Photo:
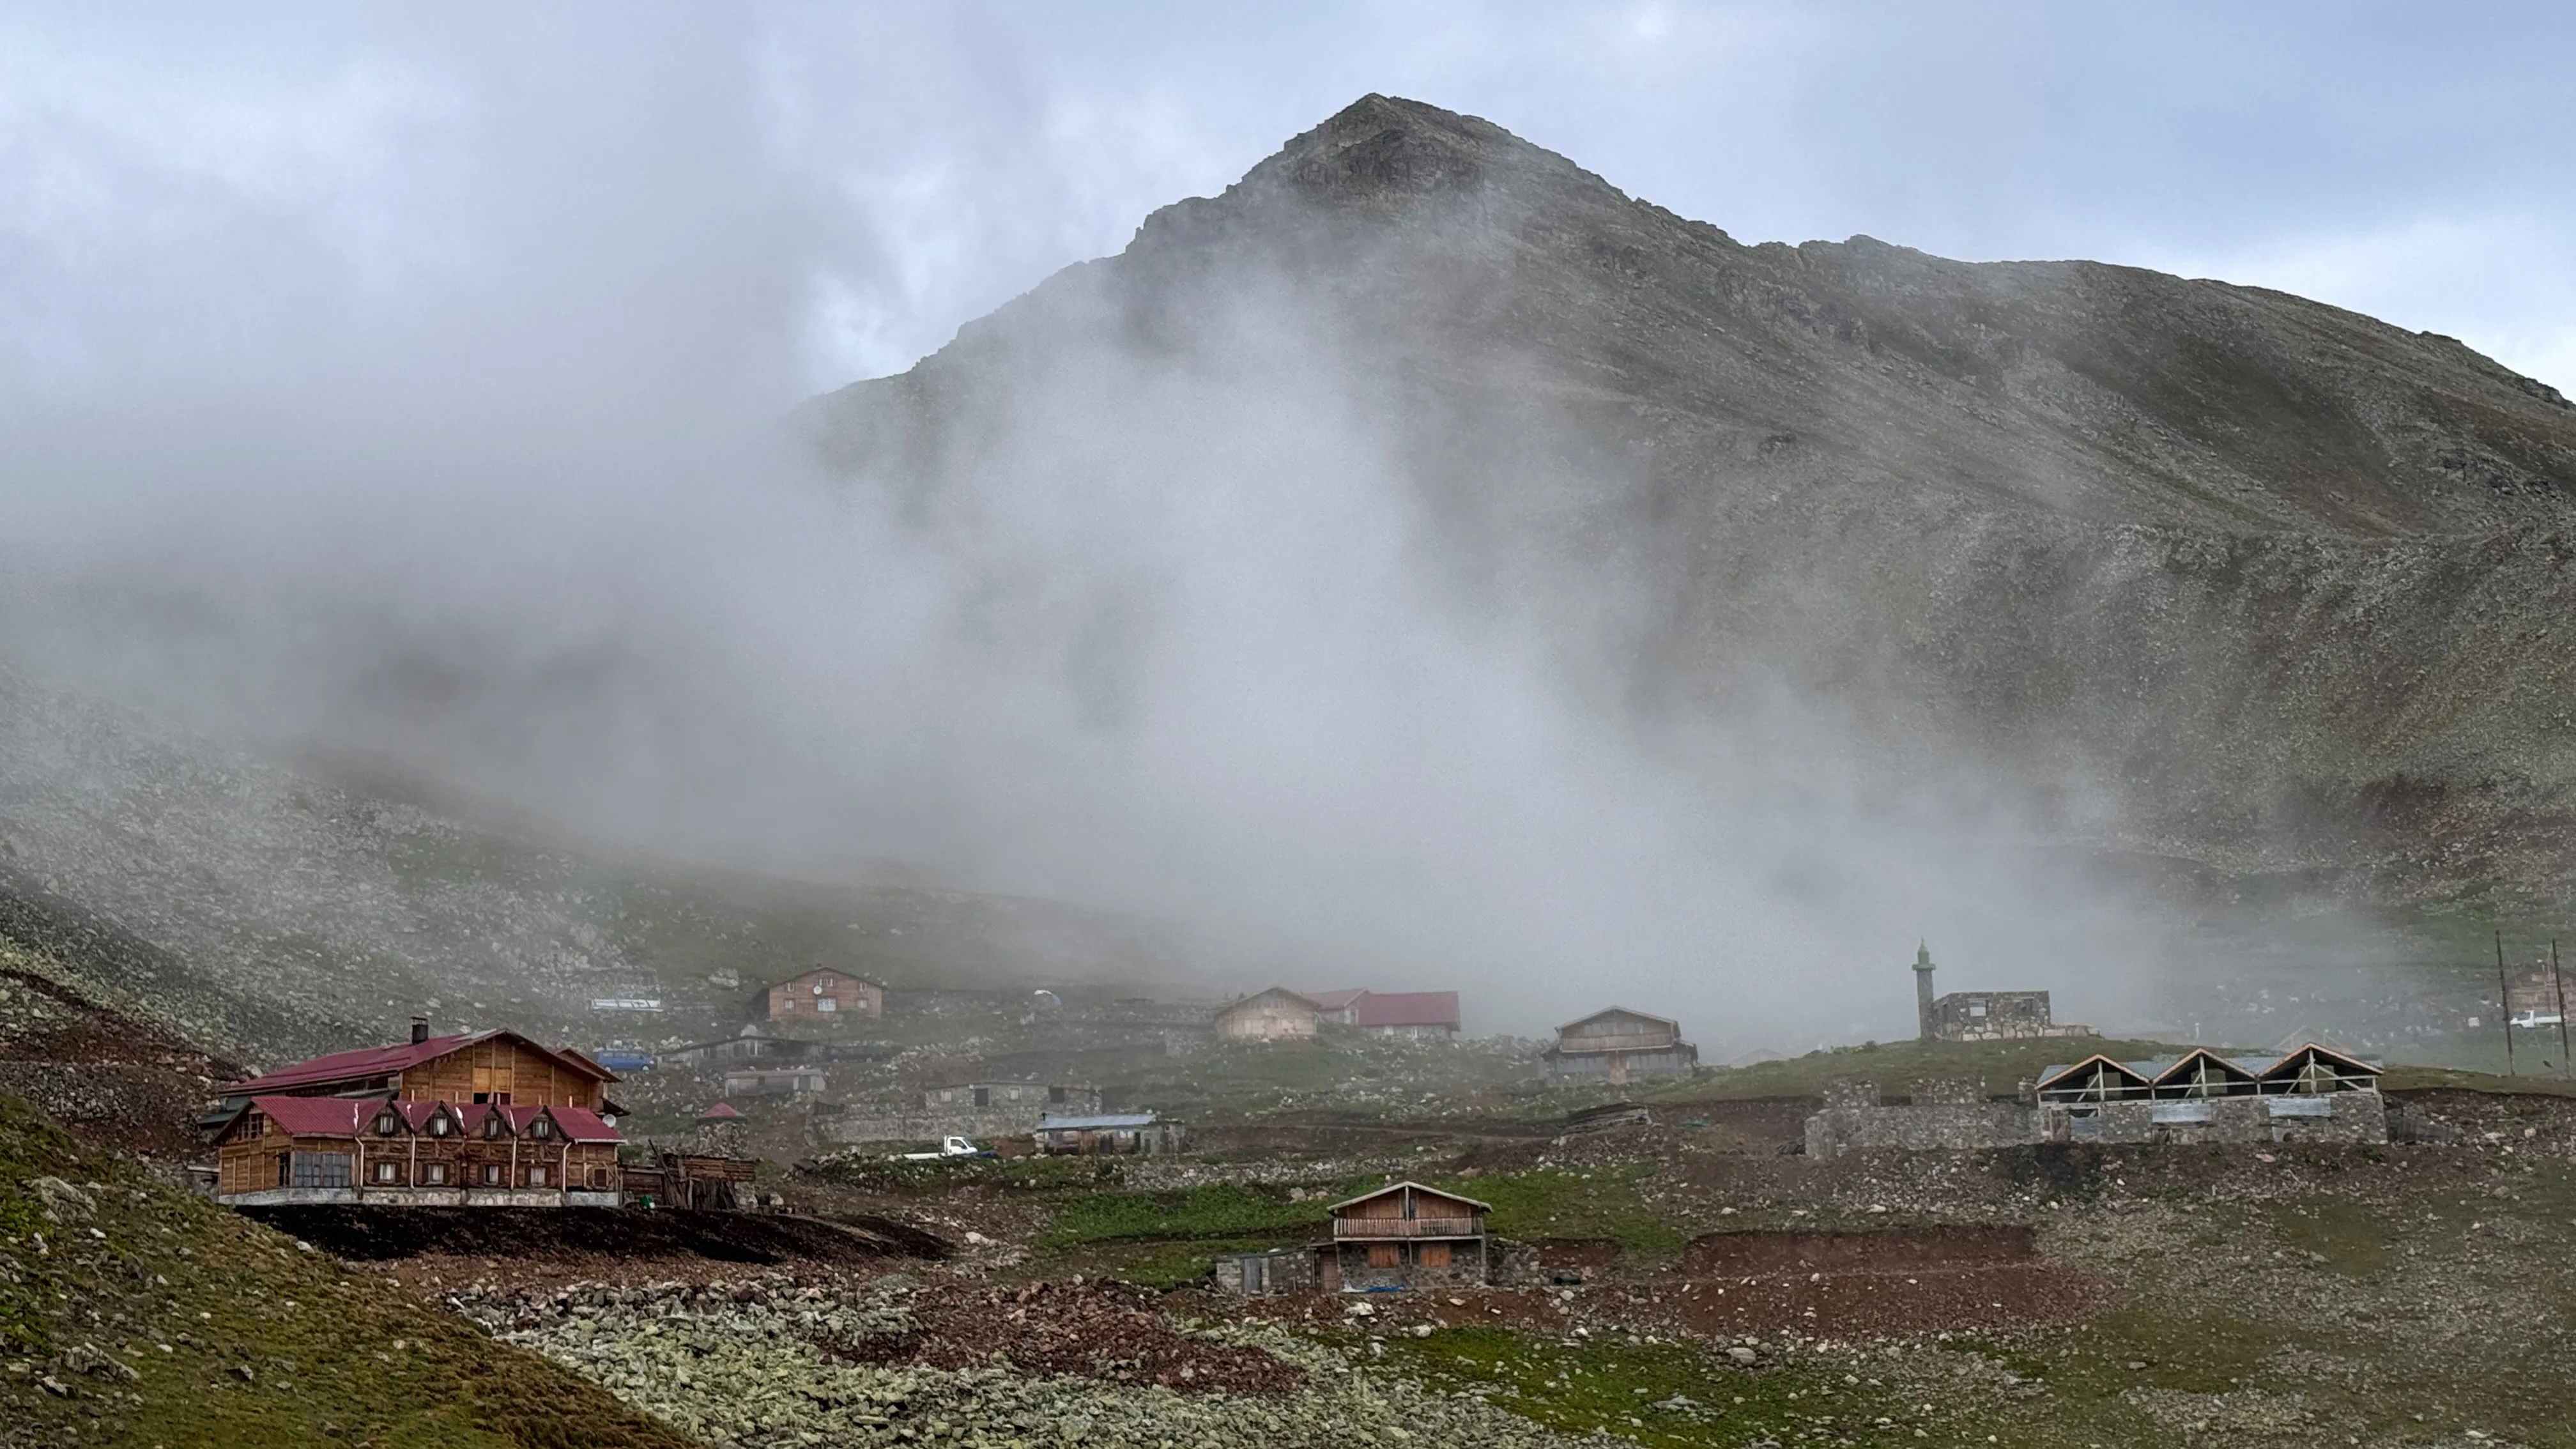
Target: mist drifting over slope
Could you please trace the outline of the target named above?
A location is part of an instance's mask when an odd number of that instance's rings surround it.
[[[1886,731],[1845,727],[1893,708],[1863,690],[1827,702],[1751,668],[1732,688],[1729,728],[1676,737],[1640,717],[1597,652],[1636,608],[1617,571],[1526,580],[1545,600],[1460,585],[1480,565],[1423,483],[1371,369],[1293,290],[1259,281],[1215,295],[1186,353],[1141,336],[1102,349],[1085,317],[1033,352],[997,427],[958,439],[970,488],[820,478],[779,421],[818,271],[867,257],[827,199],[765,165],[741,74],[657,70],[654,49],[601,74],[653,77],[557,97],[530,83],[455,98],[403,74],[346,77],[349,114],[483,106],[478,124],[408,139],[399,123],[311,137],[320,154],[373,139],[434,180],[392,216],[364,266],[227,191],[175,212],[221,246],[185,254],[219,281],[153,270],[168,251],[115,252],[118,205],[54,264],[128,267],[138,290],[131,316],[77,318],[59,355],[12,354],[8,647],[31,664],[289,757],[394,775],[547,830],[680,858],[832,879],[865,862],[910,861],[969,888],[1061,896],[1184,921],[1237,945],[1214,988],[1258,984],[1255,974],[1467,987],[1478,1027],[1528,1030],[1614,997],[1690,1015],[1713,1048],[1906,1028],[1901,958],[1921,933],[1978,962],[1980,976],[2058,985],[2072,1015],[2123,1004],[2059,963],[2153,950],[2138,917],[2054,871],[1980,769],[1929,744],[1901,772],[1864,768]],[[93,170],[136,195],[172,194],[150,147],[105,139]],[[440,166],[500,175],[496,194],[440,196]],[[1558,482],[1573,497],[1598,482],[1570,434]]]

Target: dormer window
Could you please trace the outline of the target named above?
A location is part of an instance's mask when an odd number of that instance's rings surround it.
[[[483,1135],[488,1139],[497,1139],[505,1135],[507,1128],[502,1118],[496,1114],[486,1118]]]
[[[531,1124],[529,1135],[536,1139],[545,1139],[551,1135],[552,1124],[547,1119],[540,1119]]]
[[[380,1114],[374,1123],[376,1134],[389,1137],[397,1133],[401,1124],[397,1114],[389,1111]]]
[[[433,1116],[430,1122],[428,1130],[433,1137],[442,1137],[449,1135],[452,1125],[450,1119],[443,1114]]]

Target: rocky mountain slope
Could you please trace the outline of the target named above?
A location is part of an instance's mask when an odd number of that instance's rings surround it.
[[[2576,406],[2458,343],[2279,293],[2087,262],[1957,263],[1873,240],[1750,245],[1654,206],[1482,120],[1373,95],[1291,142],[1223,193],[1154,212],[1121,255],[1068,268],[908,371],[816,399],[805,418],[837,471],[891,490],[917,529],[954,540],[980,528],[995,458],[1052,428],[1115,426],[1047,406],[1086,371],[1213,377],[1287,397],[1323,384],[1399,461],[1420,548],[1463,614],[1546,641],[1572,688],[1688,759],[1693,738],[1741,726],[1782,688],[1833,720],[1888,782],[1944,771],[1992,782],[2053,837],[2396,897],[2576,892],[2566,833],[2576,772]]]
[[[397,1037],[414,1011],[459,1028],[507,1025],[580,1044],[698,1040],[736,1030],[758,985],[822,963],[904,984],[1021,985],[1021,978],[1155,980],[1178,972],[1180,939],[1149,924],[1045,902],[887,884],[818,886],[526,842],[476,828],[441,813],[283,768],[97,697],[54,688],[0,664],[0,971],[26,971],[25,1001],[59,988],[249,1065]],[[599,999],[659,999],[658,1013],[593,1009]]]

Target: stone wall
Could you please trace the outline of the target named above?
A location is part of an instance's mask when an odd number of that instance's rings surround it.
[[[2092,1034],[2087,1026],[2055,1024],[2052,1019],[2049,992],[1959,992],[1942,996],[1933,1003],[1933,1027],[1937,1039],[1952,1041],[2021,1039]]]
[[[2375,1090],[2305,1095],[2253,1096],[2073,1104],[2044,1103],[2037,1110],[2038,1140],[2136,1143],[2387,1142],[2389,1133],[2385,1098]]]
[[[1825,1107],[1807,1120],[1805,1151],[1823,1159],[1855,1150],[1974,1150],[2040,1142],[2098,1141],[2108,1143],[2254,1143],[2284,1141],[2371,1143],[2390,1140],[2385,1100],[2376,1090],[2307,1095],[2255,1096],[2026,1105],[2012,1100],[1963,1099],[1959,1084],[1922,1083],[1912,1104],[1879,1105],[1872,1083],[1839,1083],[1828,1086]]]
[[[1316,1251],[1301,1247],[1257,1253],[1221,1254],[1214,1259],[1215,1282],[1222,1290],[1243,1295],[1294,1292],[1312,1292],[1320,1288]]]

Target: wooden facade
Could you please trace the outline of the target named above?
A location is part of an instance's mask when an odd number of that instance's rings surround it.
[[[1421,1287],[1480,1286],[1489,1281],[1491,1266],[1486,1220],[1490,1205],[1406,1180],[1332,1206],[1333,1240],[1318,1247],[1320,1284],[1327,1292],[1387,1291]]]
[[[884,1006],[884,990],[880,985],[844,971],[819,967],[767,988],[764,997],[766,1015],[772,1019],[818,1019],[827,1021],[854,1017],[881,1018]]]
[[[583,1109],[401,1101],[390,1099],[256,1097],[216,1136],[218,1201],[240,1204],[284,1202],[357,1202],[422,1205],[607,1206],[619,1201],[619,1134]]]
[[[1614,1006],[1559,1027],[1556,1041],[1543,1055],[1550,1074],[1559,1078],[1590,1079],[1622,1084],[1639,1077],[1690,1075],[1697,1067],[1696,1047],[1682,1040],[1678,1022]]]
[[[432,1038],[417,1024],[408,1044],[335,1054],[265,1074],[231,1089],[215,1118],[217,1200],[244,1205],[291,1202],[349,1202],[535,1206],[614,1205],[620,1198],[619,1135],[606,1092],[615,1076],[578,1052],[548,1049],[511,1031]]]
[[[1274,987],[1231,1003],[1216,1014],[1215,1027],[1220,1039],[1265,1040],[1312,1038],[1317,1035],[1320,1009],[1313,1000],[1285,989]]]

